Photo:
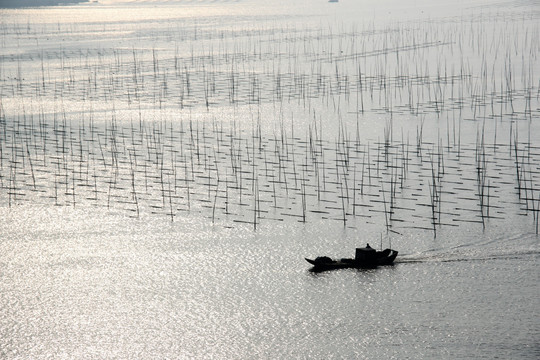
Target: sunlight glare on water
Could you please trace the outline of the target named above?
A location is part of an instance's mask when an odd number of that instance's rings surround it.
[[[164,357],[267,358],[277,354],[281,357],[329,357],[466,358],[477,355],[494,354],[532,358],[535,350],[527,330],[538,327],[534,316],[538,308],[534,290],[538,275],[538,252],[486,258],[491,248],[482,244],[483,254],[451,254],[438,257],[410,255],[393,267],[370,270],[347,270],[325,273],[309,273],[301,257],[309,254],[314,245],[305,234],[280,228],[264,229],[257,233],[247,233],[243,230],[218,231],[186,218],[175,223],[128,220],[113,214],[102,217],[71,209],[42,216],[41,210],[27,209],[31,218],[47,218],[56,225],[46,232],[39,228],[25,238],[10,237],[0,245],[3,256],[2,295],[2,321],[9,357],[20,353],[29,358],[45,355],[66,356],[128,357],[160,354]],[[341,245],[344,241],[334,237],[325,242],[329,255],[350,255]],[[3,234],[21,234],[25,221],[2,229]],[[504,288],[502,299],[498,287]],[[510,329],[513,336],[505,336]]]

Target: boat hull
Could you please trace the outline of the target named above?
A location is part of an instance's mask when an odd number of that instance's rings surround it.
[[[377,252],[370,258],[361,261],[354,259],[347,259],[333,260],[327,257],[320,257],[313,259],[305,258],[305,260],[313,266],[315,270],[327,270],[349,268],[374,268],[378,266],[393,265],[394,261],[398,254],[398,252],[387,248],[385,251]]]

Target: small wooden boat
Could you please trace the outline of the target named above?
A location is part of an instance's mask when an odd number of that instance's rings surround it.
[[[369,246],[369,244],[364,248],[356,248],[355,259],[345,258],[334,260],[326,256],[319,257],[312,259],[305,258],[308,262],[314,266],[313,270],[326,270],[348,268],[374,268],[378,266],[388,265],[392,265],[399,252],[391,249],[386,249],[382,251],[377,251]]]

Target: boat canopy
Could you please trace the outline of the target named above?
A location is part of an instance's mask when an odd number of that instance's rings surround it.
[[[366,247],[362,248],[356,248],[355,259],[357,261],[368,261],[374,259],[374,258],[376,254],[376,250],[370,247]]]

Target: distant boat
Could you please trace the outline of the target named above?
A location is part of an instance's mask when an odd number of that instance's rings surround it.
[[[332,3],[336,3],[340,0],[329,0],[328,2]]]
[[[378,266],[388,265],[392,265],[399,252],[391,249],[386,249],[382,251],[377,251],[369,246],[369,244],[364,248],[356,248],[355,259],[345,258],[338,260],[334,260],[326,256],[319,257],[312,259],[305,258],[305,260],[314,266],[313,270],[327,270],[347,268],[374,268]]]

